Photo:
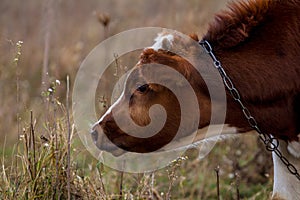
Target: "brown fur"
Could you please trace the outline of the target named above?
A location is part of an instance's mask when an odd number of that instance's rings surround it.
[[[231,11],[219,14],[207,33],[204,38],[211,42],[217,56],[221,61],[228,74],[233,80],[240,92],[244,100],[264,131],[285,140],[298,140],[297,135],[300,131],[299,95],[300,93],[300,58],[299,54],[300,46],[300,0],[282,0],[278,1],[268,0],[253,0],[246,3],[234,4],[230,6]],[[230,124],[241,127],[241,120],[237,120],[236,116],[240,115],[236,110],[235,113],[228,113],[228,120]]]
[[[278,138],[286,140],[298,140],[297,136],[300,132],[300,43],[300,0],[252,0],[246,3],[234,3],[229,6],[230,10],[217,15],[204,38],[212,44],[217,57],[222,63],[227,73],[232,79],[240,93],[245,104],[257,120],[259,125],[264,132],[272,134]],[[158,149],[168,143],[174,136],[177,130],[180,119],[180,107],[174,95],[167,89],[158,85],[150,84],[150,90],[144,94],[139,94],[134,87],[129,90],[133,93],[132,97],[128,96],[125,98],[132,98],[129,108],[131,117],[137,124],[146,125],[149,121],[147,109],[154,104],[160,104],[164,106],[168,114],[167,122],[163,129],[156,135],[147,139],[136,138],[128,135],[119,129],[110,112],[100,124],[108,138],[118,146],[126,150],[138,152],[148,152]],[[141,77],[148,72],[144,71],[142,64],[155,63],[167,65],[175,69],[185,76],[195,90],[199,103],[201,119],[198,128],[206,127],[210,122],[211,104],[207,89],[201,77],[189,62],[174,54],[163,50],[156,51],[147,48],[141,55],[140,62],[134,69]],[[238,104],[227,94],[227,114],[225,123],[238,127],[240,132],[251,130]],[[168,75],[158,73],[154,75],[170,81]],[[115,109],[117,114],[121,112],[123,106],[121,102]],[[198,40],[197,36],[191,35],[193,39]],[[190,134],[192,130],[187,130],[186,134]],[[184,93],[184,86],[181,86]],[[98,146],[103,145],[103,141]]]

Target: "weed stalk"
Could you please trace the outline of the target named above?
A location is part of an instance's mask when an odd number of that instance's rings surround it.
[[[240,180],[240,176],[238,172],[236,172],[235,175],[236,181],[236,185],[235,183],[236,187],[236,190],[237,200],[240,200],[240,194],[239,190]]]
[[[35,140],[34,122],[33,121],[33,111],[30,111],[30,131],[32,142],[31,140],[32,145],[33,161],[32,160],[33,168],[33,177],[37,176],[36,175],[36,155]]]
[[[66,104],[67,122],[68,135],[67,142],[67,184],[68,200],[72,199],[71,198],[70,183],[71,182],[70,177],[71,173],[70,172],[71,168],[70,155],[71,137],[71,128],[70,123],[69,106],[69,89],[70,85],[69,76],[67,76],[67,87],[66,100]]]
[[[124,172],[122,171],[120,172],[120,176],[119,191],[119,200],[122,200],[123,196],[123,180]]]
[[[219,172],[220,168],[218,165],[215,169],[217,181],[217,199],[220,200],[220,187],[219,176]]]

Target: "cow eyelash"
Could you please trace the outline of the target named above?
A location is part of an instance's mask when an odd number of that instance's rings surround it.
[[[138,86],[136,90],[140,93],[144,93],[148,91],[149,89],[149,85],[148,84],[144,84],[139,86]]]

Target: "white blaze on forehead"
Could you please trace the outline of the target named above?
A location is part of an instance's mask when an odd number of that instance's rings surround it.
[[[171,34],[165,34],[161,33],[155,38],[155,42],[151,47],[147,47],[152,49],[154,49],[152,50],[158,51],[159,49],[166,50],[170,49],[172,47],[174,39],[174,36]]]

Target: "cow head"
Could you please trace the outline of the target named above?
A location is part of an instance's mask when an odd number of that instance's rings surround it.
[[[200,75],[191,63],[181,56],[175,54],[172,48],[179,48],[182,55],[193,54],[193,48],[190,41],[179,38],[176,34],[162,33],[155,40],[154,45],[143,50],[139,61],[126,78],[123,91],[118,100],[114,103],[94,126],[92,132],[93,139],[98,148],[108,151],[115,155],[119,155],[126,151],[142,153],[156,151],[169,143],[181,128],[181,132],[178,137],[180,138],[191,135],[198,127],[204,127],[208,125],[210,121],[211,109],[211,102],[207,88],[203,80]],[[180,102],[170,87],[176,89],[185,100],[193,99],[193,94],[197,101],[197,106],[193,103],[185,103],[185,109],[190,111],[182,113]],[[133,135],[127,133],[138,132],[139,127],[146,127],[156,133],[154,134],[149,132]],[[166,66],[176,72],[172,74],[165,70]],[[186,119],[185,122],[185,127],[179,127],[182,122],[182,118]],[[195,36],[191,36],[190,40],[194,42],[199,39]],[[201,119],[193,117],[194,113],[201,114]],[[153,130],[158,126],[162,125],[160,130]],[[191,94],[190,90],[196,92]],[[151,127],[151,124],[157,125]]]

